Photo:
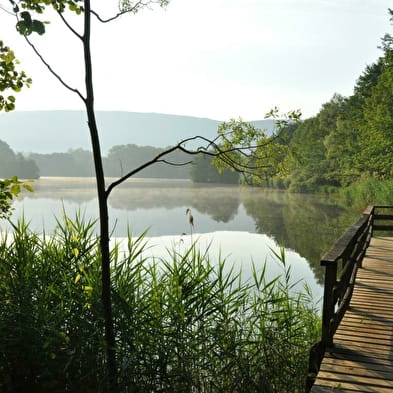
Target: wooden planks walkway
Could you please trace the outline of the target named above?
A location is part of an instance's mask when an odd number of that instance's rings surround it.
[[[367,250],[362,266],[357,273],[354,291],[349,308],[346,312],[334,336],[334,347],[327,349],[311,393],[337,393],[364,392],[393,393],[393,237],[373,237]]]

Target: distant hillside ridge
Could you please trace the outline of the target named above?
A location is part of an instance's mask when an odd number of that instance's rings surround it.
[[[165,147],[173,145],[186,138],[199,135],[212,139],[217,135],[217,128],[221,121],[204,118],[154,113],[146,113],[111,111],[96,111],[97,121],[100,133],[101,147],[105,155],[113,145],[120,145],[133,144],[143,146]],[[58,110],[60,111],[18,111],[7,113],[0,113],[0,139],[7,142],[15,151],[26,153],[31,152],[40,153],[65,152],[71,149],[81,148],[91,150],[86,114],[82,111]],[[274,130],[274,120],[258,120],[251,122],[259,128],[266,129],[269,134]]]

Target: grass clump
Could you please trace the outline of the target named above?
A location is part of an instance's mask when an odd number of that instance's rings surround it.
[[[121,252],[118,244],[112,248],[113,308],[115,321],[120,392],[201,392],[205,393],[226,392],[303,392],[307,368],[309,347],[318,340],[320,320],[309,292],[295,293],[290,280],[290,270],[285,264],[284,254],[280,256],[284,269],[283,277],[272,280],[266,280],[266,264],[259,272],[255,267],[252,281],[246,281],[222,260],[214,263],[194,245],[183,253],[171,249],[166,260],[146,259],[143,252],[146,246],[144,234],[137,238],[128,237],[127,252]],[[92,223],[85,223],[78,217],[73,221],[65,218],[52,236],[39,236],[29,231],[28,225],[22,221],[13,226],[13,233],[0,239],[0,392],[102,392],[105,385],[105,353],[100,295],[100,257]]]

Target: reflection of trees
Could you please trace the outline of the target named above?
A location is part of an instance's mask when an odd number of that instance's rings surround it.
[[[356,219],[360,212],[338,205],[336,201],[327,199],[323,200],[318,196],[282,193],[260,192],[245,195],[243,201],[247,213],[255,219],[257,232],[266,234],[285,246],[295,251],[308,260],[317,280],[322,284],[324,270],[319,264],[320,259],[326,251],[330,249],[335,241]]]
[[[227,222],[234,218],[240,203],[239,196],[239,187],[217,186],[211,186],[207,185],[199,186],[195,186],[188,182],[183,182],[169,181],[168,183],[162,182],[157,183],[156,187],[145,187],[143,184],[135,185],[131,187],[121,187],[114,192],[110,199],[110,205],[115,208],[124,209],[128,210],[162,208],[169,209],[181,207],[185,208],[190,207],[204,214],[208,215],[217,222]]]
[[[239,203],[239,186],[201,185],[194,185],[188,180],[159,179],[138,179],[126,183],[116,189],[112,194],[109,200],[111,207],[124,210],[133,211],[139,209],[172,209],[181,207],[185,208],[189,207],[209,216],[217,222],[229,222],[236,215]],[[87,202],[96,198],[94,178],[44,178],[32,184],[36,192],[22,195],[21,200],[25,197],[34,198],[45,198],[82,203]]]
[[[225,187],[220,188],[218,187],[213,190],[205,191],[199,190],[193,194],[192,206],[201,213],[209,215],[212,218],[217,222],[222,222],[226,223],[232,220],[236,216],[240,202],[239,187],[229,187],[231,188]]]
[[[189,205],[191,196],[189,190],[175,187],[171,188],[149,188],[151,189],[134,187],[129,189],[120,188],[114,191],[109,200],[109,204],[114,208],[132,211],[139,209],[151,209],[158,208],[171,209],[179,207],[185,207]]]

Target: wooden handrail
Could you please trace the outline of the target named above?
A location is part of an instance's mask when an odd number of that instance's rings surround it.
[[[368,206],[364,211],[358,221],[354,224],[339,238],[331,249],[321,260],[321,265],[325,267],[325,278],[322,317],[322,336],[321,341],[314,345],[310,352],[309,377],[307,383],[309,389],[312,385],[312,378],[318,371],[326,349],[334,345],[333,341],[333,337],[349,305],[351,298],[355,281],[357,269],[361,267],[364,256],[374,231],[379,230],[393,230],[393,225],[381,224],[375,224],[376,221],[389,221],[393,222],[393,214],[376,214],[381,210],[388,209],[393,213],[393,206],[378,205],[376,206]]]
[[[323,306],[322,321],[322,343],[325,348],[329,346],[333,345],[333,336],[349,304],[351,297],[357,269],[361,267],[361,263],[367,247],[368,247],[373,229],[374,207],[369,207],[363,213],[356,223],[352,225],[334,245],[330,251],[323,257],[320,263],[325,267],[325,276]]]

